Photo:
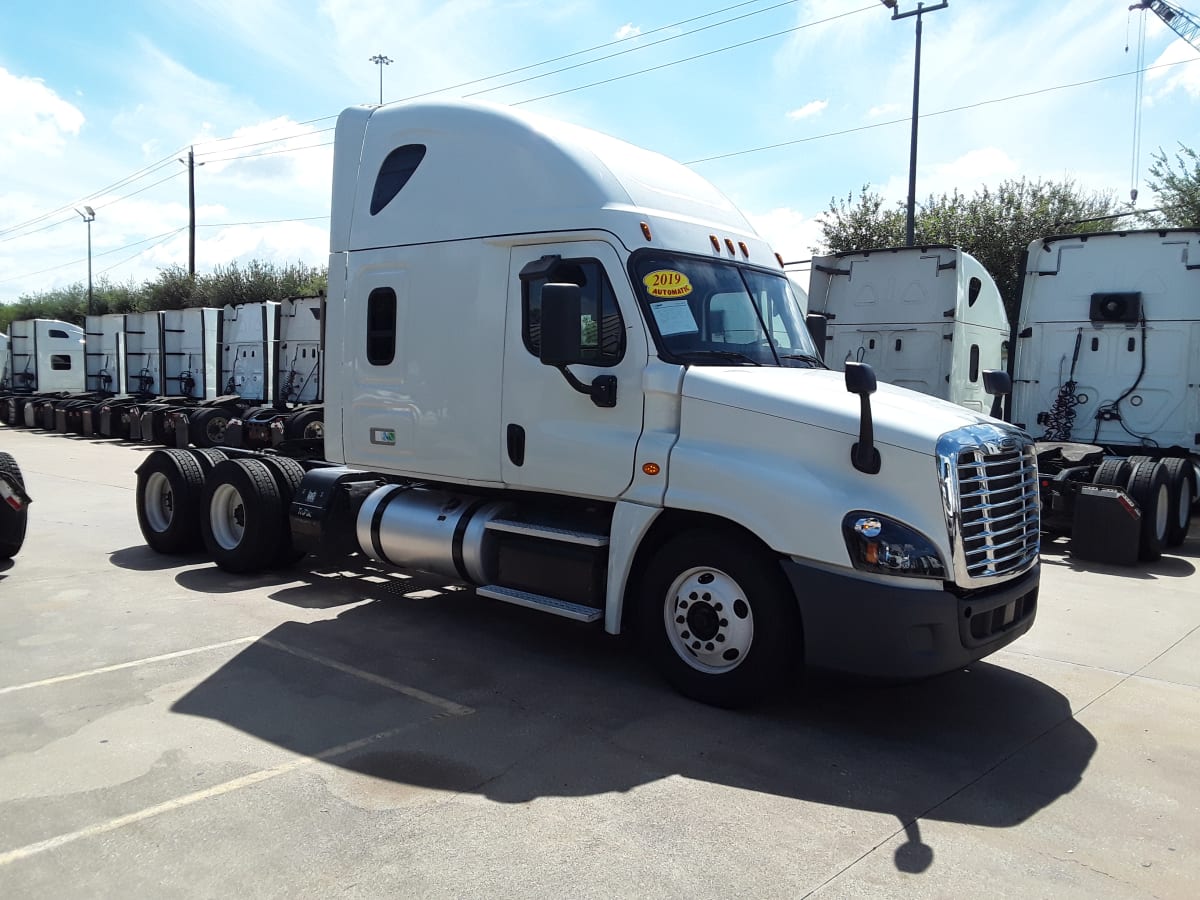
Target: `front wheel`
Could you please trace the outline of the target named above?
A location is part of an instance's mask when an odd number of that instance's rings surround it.
[[[803,637],[798,609],[776,557],[751,540],[736,534],[694,530],[674,537],[659,549],[645,572],[638,600],[639,630],[643,646],[665,678],[684,695],[715,706],[739,707],[763,698],[785,686],[803,659]]]

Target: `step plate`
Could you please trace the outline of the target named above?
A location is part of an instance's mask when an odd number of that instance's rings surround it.
[[[489,585],[476,588],[476,594],[481,597],[490,598],[588,623],[599,620],[602,615],[602,610],[546,596],[497,585]]]
[[[593,547],[606,547],[609,543],[609,538],[605,535],[512,520],[500,519],[493,519],[486,524],[486,530],[505,532]]]

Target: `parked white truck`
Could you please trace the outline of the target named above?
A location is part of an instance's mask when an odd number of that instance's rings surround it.
[[[974,257],[954,245],[856,250],[813,258],[809,284],[809,315],[825,319],[825,362],[837,371],[849,360],[870,363],[880,381],[915,390],[982,412],[990,412],[993,402],[984,383],[984,371],[1006,370],[1010,329],[1002,298],[992,277]]]
[[[727,198],[689,169],[660,156],[582,128],[497,106],[417,103],[343,111],[336,128],[326,340],[324,460],[301,464],[277,454],[176,450],[154,452],[138,470],[137,511],[145,541],[159,552],[189,551],[201,543],[226,571],[247,572],[311,554],[361,553],[386,566],[422,570],[476,585],[477,595],[602,625],[611,634],[633,627],[668,680],[689,696],[723,705],[747,702],[782,684],[797,664],[874,676],[911,678],[947,671],[987,655],[1022,635],[1034,622],[1039,582],[1039,516],[1032,440],[1020,430],[958,406],[876,382],[867,365],[830,373],[819,360],[781,263]]]
[[[84,336],[81,327],[63,321],[48,319],[30,319],[11,322],[9,333],[9,386],[7,392],[0,396],[0,421],[17,426],[35,426],[32,415],[35,404],[84,390]]]
[[[1156,559],[1165,547],[1178,546],[1186,539],[1197,492],[1196,466],[1200,466],[1200,229],[1175,229],[1050,237],[1033,242],[1027,252],[1014,362],[1011,420],[1040,438],[1044,524],[1052,531],[1072,534],[1072,552],[1091,558],[1127,562]]]

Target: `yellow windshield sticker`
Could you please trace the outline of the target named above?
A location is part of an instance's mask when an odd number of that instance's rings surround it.
[[[648,274],[643,278],[643,282],[649,295],[656,298],[677,298],[689,295],[694,290],[688,278],[684,273],[673,270],[657,270]]]

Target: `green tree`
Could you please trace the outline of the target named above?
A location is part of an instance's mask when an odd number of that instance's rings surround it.
[[[1052,235],[1111,230],[1118,220],[1112,194],[1082,191],[1072,180],[1052,181],[1007,180],[994,190],[985,186],[969,197],[957,191],[930,198],[917,209],[913,220],[916,245],[949,244],[959,246],[978,259],[995,279],[1011,319],[1016,317],[1022,256],[1032,240]],[[821,218],[823,238],[829,251],[857,250],[903,245],[906,215],[903,202],[889,208],[881,197],[865,185],[856,204],[850,197],[840,203],[831,199],[830,208]]]
[[[1200,227],[1200,154],[1180,143],[1173,162],[1161,148],[1153,155],[1147,183],[1158,197],[1160,212],[1148,215],[1151,225],[1155,227]]]

